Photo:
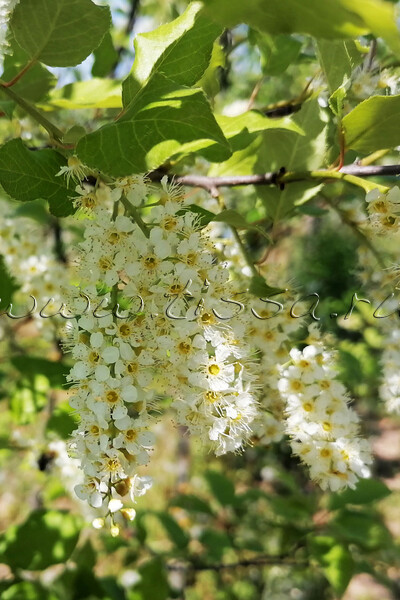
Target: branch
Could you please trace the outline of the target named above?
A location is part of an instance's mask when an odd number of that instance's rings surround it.
[[[329,180],[341,180],[362,187],[366,191],[377,188],[386,193],[387,188],[378,184],[366,182],[363,178],[392,176],[400,174],[400,165],[364,166],[355,164],[345,166],[339,171],[327,170],[296,172],[270,172],[262,174],[230,176],[214,177],[199,175],[185,175],[181,176],[171,174],[167,175],[169,180],[190,187],[196,187],[204,189],[214,196],[217,189],[223,187],[231,187],[253,185],[282,185],[293,182],[316,180],[320,181]],[[160,169],[150,172],[149,177],[154,183],[159,181],[167,174]]]
[[[140,0],[131,0],[131,4],[128,15],[128,20],[126,25],[124,29],[124,34],[128,39],[134,28],[140,4]],[[129,50],[124,46],[119,46],[117,49],[118,59],[114,65],[110,73],[110,78],[115,78],[117,68],[121,61],[123,54]]]
[[[240,567],[260,566],[269,565],[283,565],[304,566],[308,564],[307,559],[301,559],[291,558],[286,555],[282,556],[278,555],[279,556],[261,556],[232,563],[218,563],[210,565],[196,562],[188,563],[173,563],[167,564],[167,569],[171,571],[191,570],[198,571],[212,570],[213,571],[220,571],[226,569],[234,569]]]
[[[136,20],[137,14],[139,7],[140,0],[131,0],[131,6],[128,17],[128,21],[125,30],[125,34],[128,35],[133,31]]]

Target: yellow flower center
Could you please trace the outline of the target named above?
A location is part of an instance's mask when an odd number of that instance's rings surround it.
[[[131,335],[131,330],[130,326],[126,323],[124,323],[119,326],[119,332],[122,337],[127,337]]]
[[[218,392],[211,391],[207,391],[204,395],[207,402],[211,404],[215,403],[220,398],[220,394],[216,393]]]
[[[111,232],[108,237],[108,241],[110,244],[115,245],[120,241],[121,237],[119,233],[117,232]]]
[[[132,429],[130,429],[125,432],[125,436],[128,441],[133,441],[136,439],[137,435],[138,432]]]
[[[88,358],[90,363],[93,364],[97,364],[100,358],[100,357],[99,353],[93,350],[94,351],[91,351]]]
[[[327,458],[331,456],[331,450],[327,448],[323,448],[320,452],[321,457],[323,458]]]
[[[197,255],[196,254],[192,252],[193,253],[189,253],[185,256],[184,261],[188,266],[192,266],[196,264],[197,259]]]
[[[104,271],[111,269],[112,265],[112,262],[110,258],[108,257],[101,257],[98,262],[98,265],[101,270]]]
[[[220,372],[220,367],[216,364],[211,364],[210,366],[209,364],[208,371],[209,373],[214,376],[218,375]]]
[[[109,390],[106,395],[106,400],[111,404],[113,404],[117,402],[119,398],[119,397],[118,393],[114,390]]]
[[[320,385],[321,389],[326,390],[330,388],[331,386],[331,382],[328,380],[322,380],[320,383]]]
[[[205,312],[207,313],[202,314],[200,319],[203,324],[206,325],[213,324],[215,321],[213,314],[211,313]]]
[[[190,353],[191,349],[191,344],[187,342],[180,342],[178,346],[178,351],[182,354],[186,355]]]
[[[177,225],[177,221],[174,217],[170,216],[171,217],[167,217],[163,220],[161,225],[164,230],[166,231],[170,231],[175,229]]]
[[[155,270],[158,264],[158,260],[156,256],[154,255],[150,255],[146,257],[144,257],[143,261],[145,268],[149,270]]]
[[[299,380],[292,380],[290,385],[292,390],[296,391],[300,391],[303,387],[302,382]]]
[[[109,472],[110,473],[114,473],[118,471],[120,467],[119,461],[118,460],[113,458],[109,458],[106,462],[105,466],[105,470]]]

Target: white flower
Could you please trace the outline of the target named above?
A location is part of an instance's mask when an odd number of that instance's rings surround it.
[[[75,492],[78,497],[83,500],[87,500],[92,507],[96,508],[100,508],[103,503],[103,497],[99,490],[99,486],[98,482],[94,479],[90,479],[84,484],[79,484],[75,486]]]

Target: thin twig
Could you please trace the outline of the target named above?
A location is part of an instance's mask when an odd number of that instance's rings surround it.
[[[231,187],[253,185],[275,185],[278,183],[288,183],[296,181],[304,181],[311,178],[316,179],[340,179],[340,174],[363,178],[376,177],[382,177],[400,175],[400,165],[373,165],[363,166],[354,164],[344,166],[340,171],[322,170],[314,172],[288,173],[280,176],[274,172],[269,172],[262,174],[213,177],[201,175],[185,175],[181,176],[172,174],[168,175],[169,181],[173,181],[189,187],[199,187],[211,192],[220,187]],[[155,170],[149,174],[149,178],[154,182],[160,181],[162,177],[167,174],[161,170]],[[313,176],[317,173],[318,177]]]
[[[210,565],[196,562],[192,563],[173,563],[167,564],[167,569],[171,571],[174,570],[180,571],[181,570],[186,570],[203,571],[207,570],[218,571],[226,569],[233,569],[241,567],[261,566],[270,565],[281,565],[304,566],[308,564],[307,559],[301,559],[291,558],[285,555],[286,556],[261,556],[246,560],[243,560],[231,563],[216,563]]]
[[[366,58],[366,69],[367,71],[371,71],[373,66],[374,60],[377,50],[377,41],[376,39],[372,39],[370,47],[369,52]]]
[[[128,18],[127,23],[124,29],[124,33],[127,38],[129,38],[134,28],[140,3],[140,0],[131,0],[131,6],[128,14]],[[114,79],[118,66],[124,53],[130,50],[124,46],[119,46],[117,49],[118,58],[116,62],[113,66],[109,76]]]
[[[9,81],[7,82],[2,82],[1,86],[7,88],[11,87],[16,84],[31,67],[36,63],[36,59],[31,59],[22,70]]]

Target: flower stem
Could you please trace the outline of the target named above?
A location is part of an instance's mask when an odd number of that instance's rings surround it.
[[[29,69],[36,63],[36,59],[31,59],[19,73],[8,82],[2,82],[1,84],[3,88],[7,88],[11,87],[16,84]]]
[[[138,226],[142,231],[146,238],[149,238],[150,234],[149,229],[145,222],[144,222],[136,208],[132,206],[126,198],[122,197],[121,200],[127,214],[132,217]]]
[[[253,275],[259,277],[259,273],[241,238],[236,228],[232,226],[230,226],[231,229],[235,239],[238,245],[239,246],[243,256]]]
[[[43,127],[44,127],[51,137],[57,142],[61,142],[63,136],[63,132],[59,129],[52,123],[40,112],[31,104],[14,92],[11,88],[6,86],[2,81],[0,85],[1,90],[12,100],[22,108],[34,119]]]

